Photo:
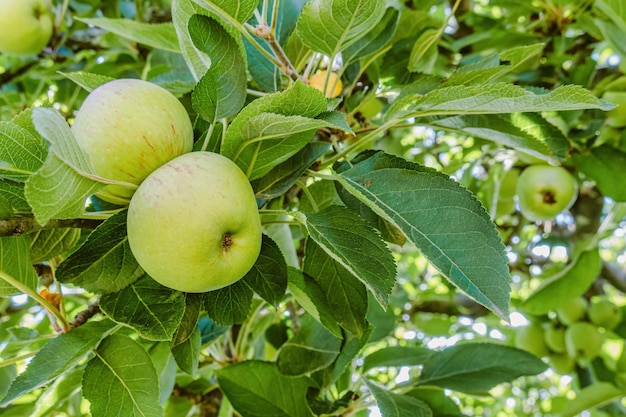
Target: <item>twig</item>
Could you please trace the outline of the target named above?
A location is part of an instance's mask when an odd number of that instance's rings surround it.
[[[82,219],[78,218],[74,219],[53,219],[49,221],[43,226],[38,223],[33,216],[25,216],[21,217],[17,217],[4,219],[0,219],[0,237],[9,236],[17,236],[26,233],[42,230],[60,228],[69,228],[94,229],[104,221],[101,219]]]
[[[70,324],[70,328],[75,328],[86,323],[90,318],[101,312],[98,302],[96,302],[86,307],[88,308],[78,313]]]

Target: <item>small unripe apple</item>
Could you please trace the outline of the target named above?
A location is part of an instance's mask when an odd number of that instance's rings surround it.
[[[15,55],[29,55],[38,54],[49,42],[52,34],[53,26],[53,21],[49,4],[47,0],[0,0],[0,52]]]
[[[515,347],[529,352],[538,357],[542,357],[547,356],[549,352],[544,340],[544,331],[541,325],[534,323],[528,325],[517,329],[515,335]]]
[[[544,340],[548,348],[553,352],[560,353],[566,353],[565,338],[565,328],[553,324],[546,327],[544,334]]]
[[[138,185],[155,169],[178,156],[191,151],[193,144],[193,128],[186,110],[177,98],[165,89],[147,81],[135,79],[119,79],[105,84],[93,90],[85,100],[76,116],[71,128],[74,135],[81,148],[87,153],[97,174],[104,178]],[[108,185],[97,195],[108,202],[127,204],[134,191],[132,188],[115,185]]]
[[[608,91],[603,94],[603,99],[618,105],[618,106],[611,110],[607,112],[607,117],[606,121],[607,125],[614,127],[626,127],[626,91]]]
[[[556,372],[560,374],[569,374],[574,372],[576,363],[575,359],[566,354],[552,353],[548,355],[548,360],[552,369]]]
[[[587,313],[590,321],[595,324],[610,330],[614,329],[622,321],[622,310],[615,304],[611,301],[603,297],[593,297],[591,300]]]
[[[516,192],[521,212],[530,221],[544,221],[553,219],[556,215],[572,206],[577,197],[577,184],[572,175],[565,169],[559,166],[541,165],[532,165],[523,170],[517,182]]]
[[[577,297],[564,306],[556,310],[557,317],[561,323],[566,325],[570,325],[581,320],[585,316],[587,308],[587,301],[581,297]]]
[[[596,326],[588,322],[576,322],[565,329],[565,342],[568,355],[574,358],[592,359],[598,355],[601,349],[605,339],[604,334],[601,333]]]
[[[212,152],[191,152],[176,158],[158,168],[145,179],[133,196],[129,205],[127,222],[128,240],[131,250],[141,267],[155,280],[165,286],[179,291],[198,293],[217,289],[230,285],[243,277],[252,267],[259,256],[262,238],[262,230],[255,195],[246,175],[228,158]]]
[[[309,85],[315,88],[320,91],[324,92],[327,98],[333,98],[338,96],[341,94],[343,86],[341,81],[338,76],[336,72],[331,72],[328,76],[328,84],[326,85],[326,89],[324,89],[325,81],[328,73],[325,69],[312,75],[309,79]]]

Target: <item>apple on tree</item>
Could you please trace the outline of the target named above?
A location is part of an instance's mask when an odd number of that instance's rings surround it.
[[[85,100],[76,116],[71,128],[78,143],[88,155],[97,174],[104,178],[138,185],[155,169],[178,156],[191,151],[193,144],[193,128],[186,109],[175,96],[163,88],[147,81],[135,79],[119,79],[104,84],[92,91]],[[135,190],[119,185],[108,185],[96,195],[104,200],[119,204],[126,204]]]
[[[594,324],[606,328],[604,329],[612,330],[622,321],[622,309],[605,297],[598,296],[591,299],[591,302],[587,312],[590,321]]]
[[[314,74],[309,78],[309,85],[315,88],[320,91],[324,92],[327,98],[332,98],[337,97],[341,94],[343,86],[342,82],[337,73],[333,72],[332,71],[329,75],[327,70],[321,70]],[[328,76],[328,82],[324,90],[325,81]]]
[[[521,213],[530,221],[545,221],[553,219],[556,215],[572,206],[577,196],[577,184],[572,175],[564,167],[545,165],[532,165],[523,170],[517,181],[516,192]]]
[[[53,21],[49,4],[47,0],[0,0],[0,52],[15,55],[27,55],[38,54],[49,42],[52,34],[53,26]]]
[[[259,256],[262,238],[262,230],[255,195],[246,175],[228,158],[212,152],[192,152],[178,157],[158,168],[145,179],[133,196],[129,205],[127,223],[128,240],[132,251],[139,264],[154,280],[167,287],[184,292],[206,292],[227,286],[241,279],[252,267]]]
[[[569,356],[578,359],[592,359],[597,356],[600,352],[605,339],[604,333],[603,335],[596,326],[588,322],[576,322],[566,328],[565,333],[565,337],[566,349]]]

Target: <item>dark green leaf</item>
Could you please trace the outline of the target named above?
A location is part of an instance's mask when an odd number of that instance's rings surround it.
[[[326,367],[333,363],[336,358],[339,354],[342,340],[334,336],[326,329],[309,315],[301,316],[301,326],[299,331],[281,347],[277,359],[277,366],[281,373],[288,376],[299,376],[307,374]]]
[[[188,338],[183,342],[172,347],[172,353],[178,365],[182,371],[194,377],[198,369],[202,338],[200,330],[197,326]]]
[[[221,369],[216,372],[219,385],[237,412],[247,417],[314,417],[307,403],[306,398],[307,389],[311,385],[311,381],[305,377],[288,377],[281,374],[275,364],[267,362],[249,360],[230,365]]]
[[[162,286],[147,275],[143,277],[115,293],[105,294],[101,296],[99,304],[102,310],[107,316],[116,321],[127,325],[136,330],[141,337],[151,340],[171,340],[182,319],[185,309],[185,297],[183,293]]]
[[[521,376],[535,375],[545,371],[549,367],[540,359],[525,351],[508,346],[490,343],[466,343],[457,345],[435,353],[425,363],[419,381],[420,385],[435,385],[445,388],[469,393],[486,391],[501,383],[510,382]]]
[[[312,277],[323,294],[323,306],[327,306],[329,311],[333,318],[339,325],[352,333],[359,338],[363,336],[366,326],[365,316],[367,312],[368,302],[367,292],[364,284],[347,270],[338,262],[333,259],[312,240],[308,240],[306,244],[304,265],[303,270],[306,275]]]
[[[446,394],[446,391],[440,388],[432,386],[428,386],[424,387],[419,387],[411,390],[404,395],[423,401],[433,411],[433,415],[437,416],[454,417],[465,417],[465,414],[461,413],[459,407],[451,397]]]
[[[303,274],[299,269],[289,268],[289,291],[303,308],[308,313],[329,330],[335,337],[341,337],[341,331],[335,317],[335,313],[331,307],[322,289],[314,279]]]
[[[361,0],[313,0],[305,5],[296,24],[296,32],[304,44],[314,51],[333,57],[356,42],[374,28],[384,14],[385,2]]]
[[[253,291],[248,285],[240,280],[226,287],[205,293],[204,296],[204,306],[206,311],[210,318],[220,325],[229,325],[243,322],[249,316],[253,295]]]
[[[397,9],[393,7],[388,7],[385,12],[382,18],[375,27],[364,36],[351,45],[342,52],[342,57],[345,65],[366,56],[374,53],[382,49],[391,39],[397,27],[400,15]]]
[[[364,362],[363,369],[366,371],[376,367],[391,367],[414,366],[422,365],[434,353],[429,349],[424,347],[414,346],[392,346],[380,349],[366,356]]]
[[[192,39],[197,48],[208,55],[211,60],[211,66],[197,84],[192,95],[192,104],[197,113],[206,120],[212,123],[219,119],[227,118],[235,114],[243,107],[246,97],[247,78],[245,58],[241,54],[236,40],[215,20],[209,17],[200,15],[192,15],[189,21],[189,32]]]
[[[620,151],[609,145],[602,145],[587,152],[573,155],[572,160],[573,164],[577,167],[587,176],[595,181],[598,187],[603,194],[614,199],[621,202],[626,201],[626,188],[620,182],[615,180],[615,173],[621,171],[626,164],[626,153]]]
[[[306,225],[309,235],[328,255],[365,284],[373,293],[376,299],[382,306],[386,306],[388,296],[395,282],[396,274],[395,262],[390,252],[379,235],[362,218],[355,216],[353,212],[345,207],[331,206],[318,213],[305,213]]]
[[[172,346],[175,346],[186,341],[197,328],[198,326],[198,319],[203,306],[202,304],[203,300],[202,294],[192,293],[185,293],[185,310],[181,322],[172,339]]]
[[[7,278],[35,291],[38,284],[38,278],[32,266],[32,262],[30,258],[30,237],[25,235],[0,237],[0,296],[4,296],[20,294],[22,291],[13,286],[11,282],[7,281]]]
[[[61,228],[55,229],[40,230],[31,234],[31,239],[30,254],[32,263],[37,263],[47,261],[73,247],[79,241],[81,234],[80,229],[74,228]]]
[[[406,416],[419,417],[431,417],[433,414],[429,407],[422,401],[409,396],[396,394],[380,386],[371,380],[365,379],[366,384],[368,388],[372,393],[377,402],[382,415],[385,417],[402,417]]]
[[[95,357],[88,362],[83,375],[82,391],[84,396],[90,403],[90,410],[93,416],[110,417],[126,416],[131,417],[163,417],[163,409],[159,402],[159,381],[157,373],[149,355],[138,343],[129,337],[113,334],[102,341],[95,352]]]
[[[122,211],[108,219],[91,233],[83,245],[59,265],[56,274],[57,279],[61,282],[75,285],[96,293],[110,293],[119,291],[140,277],[143,272],[131,252],[126,233],[126,211]]]
[[[110,32],[139,43],[156,48],[176,52],[180,52],[180,48],[178,43],[175,29],[171,23],[146,23],[128,19],[96,18],[77,18],[82,22],[105,29]]]
[[[85,356],[91,352],[110,331],[113,327],[113,322],[108,320],[91,321],[66,333],[60,334],[46,344],[30,362],[26,370],[15,379],[6,395],[0,404],[5,405],[31,391],[51,382],[60,375],[76,366]]]
[[[479,201],[466,189],[444,174],[384,153],[363,154],[353,167],[337,175],[338,180],[346,189],[378,214],[398,227],[410,240],[414,242],[427,259],[453,283],[477,301],[489,308],[508,322],[509,286],[510,279],[503,245],[493,223]]]
[[[12,122],[1,121],[0,124],[0,178],[6,178],[18,181],[25,181],[31,174],[39,169],[43,164],[46,158],[48,151],[48,144],[39,136],[32,133],[28,130]]]
[[[260,255],[252,269],[246,274],[242,280],[248,285],[260,296],[269,303],[275,305],[284,297],[287,286],[288,278],[287,265],[281,252],[276,243],[268,235],[263,235],[262,245]]]

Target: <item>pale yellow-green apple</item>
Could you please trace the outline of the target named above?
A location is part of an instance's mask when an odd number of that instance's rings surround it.
[[[544,221],[553,219],[556,215],[570,207],[575,202],[577,195],[577,184],[572,175],[564,167],[547,165],[532,165],[523,170],[517,181],[516,192],[521,212],[529,221]]]
[[[605,339],[604,333],[603,335],[596,326],[588,322],[576,322],[566,328],[565,333],[565,337],[566,349],[569,356],[578,359],[578,358],[591,359],[595,357],[599,354]]]
[[[343,86],[342,82],[337,73],[333,72],[327,73],[329,72],[325,70],[321,70],[314,74],[309,78],[309,85],[324,93],[327,98],[332,98],[337,97],[341,94]],[[325,82],[328,77],[328,82],[325,89],[324,88]]]
[[[575,359],[570,356],[566,354],[550,353],[548,356],[548,361],[550,365],[554,371],[560,374],[569,374],[574,372],[576,363]]]
[[[539,357],[547,356],[549,352],[544,340],[544,331],[541,325],[537,323],[531,323],[516,330],[514,342],[516,347],[520,349],[525,350]]]
[[[607,116],[606,121],[607,125],[614,127],[626,127],[626,91],[608,91],[604,93],[602,98],[614,104],[617,104],[617,107],[607,112]]]
[[[561,326],[556,325],[553,323],[546,327],[544,334],[544,340],[547,347],[553,352],[560,353],[566,353],[565,340],[565,328]]]
[[[152,172],[160,166],[176,157],[191,151],[193,144],[193,128],[186,109],[175,96],[163,88],[147,81],[135,79],[119,79],[104,84],[93,90],[86,98],[76,116],[71,128],[79,145],[87,154],[97,174],[104,178],[138,185]],[[135,189],[118,185],[108,185],[97,195],[105,200],[114,203],[127,204]]]
[[[240,280],[252,267],[260,254],[262,230],[254,192],[246,176],[233,161],[219,154],[208,152],[191,152],[176,158],[158,168],[145,179],[133,196],[129,205],[127,223],[128,239],[132,252],[140,265],[153,279],[165,286],[179,291],[198,293],[222,288]]]
[[[561,307],[556,310],[557,317],[561,323],[566,325],[570,325],[581,320],[585,316],[588,304],[585,298],[581,297],[577,297]]]
[[[593,298],[592,297],[587,313],[590,321],[595,324],[610,330],[614,329],[622,321],[622,310],[615,303],[603,296],[598,296]]]
[[[0,52],[15,55],[29,55],[38,54],[49,42],[52,34],[53,26],[53,20],[48,0],[0,0]]]

